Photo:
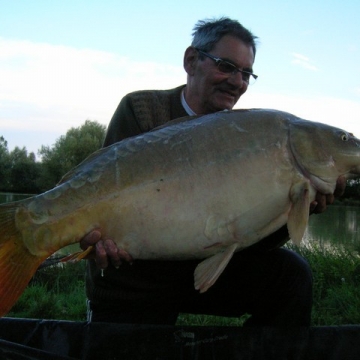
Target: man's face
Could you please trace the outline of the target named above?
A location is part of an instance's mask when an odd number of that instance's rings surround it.
[[[219,71],[215,62],[211,59],[207,57],[199,58],[200,54],[193,48],[189,48],[185,54],[185,69],[188,74],[188,79],[187,86],[185,90],[185,97],[188,104],[193,111],[198,114],[205,114],[228,109],[232,109],[242,94],[246,92],[249,83],[243,81],[241,71],[234,74],[225,74]],[[234,37],[226,34],[208,53],[213,56],[230,62],[242,70],[251,71],[254,61],[254,55],[252,47]],[[186,68],[186,60],[187,52],[190,57],[193,56],[192,66]]]

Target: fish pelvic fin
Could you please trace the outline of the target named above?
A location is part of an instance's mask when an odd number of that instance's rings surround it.
[[[233,244],[220,253],[218,253],[206,259],[199,263],[195,270],[194,275],[194,283],[195,289],[200,291],[200,293],[206,292],[217,280],[224,270],[228,264],[237,248],[237,244]]]
[[[13,204],[10,206],[1,206],[0,209],[0,316],[4,316],[11,308],[20,296],[36,271],[40,264],[44,261],[46,257],[38,257],[31,254],[23,242],[21,234],[16,228],[15,219],[15,215],[18,205]]]
[[[90,254],[95,250],[94,246],[89,246],[86,250],[74,253],[75,254],[71,254],[61,259],[60,262],[67,262],[74,263],[79,262],[79,261],[84,259],[88,259]]]
[[[310,196],[310,186],[308,182],[304,181],[293,185],[290,192],[290,196],[292,204],[291,209],[289,213],[287,225],[290,237],[295,244],[299,246],[306,230],[308,223],[309,218]]]

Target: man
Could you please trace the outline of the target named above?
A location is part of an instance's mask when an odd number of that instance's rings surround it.
[[[312,276],[308,264],[294,252],[280,248],[289,238],[285,227],[245,251],[237,253],[213,287],[203,294],[199,294],[194,288],[193,281],[194,270],[199,261],[156,261],[132,260],[130,254],[118,249],[112,239],[101,239],[101,229],[91,232],[82,241],[82,249],[96,243],[96,259],[89,260],[86,279],[87,295],[89,299],[89,320],[110,322],[131,323],[174,324],[180,312],[209,314],[225,316],[240,316],[245,313],[252,314],[247,325],[280,326],[309,326],[312,301]],[[109,125],[104,146],[110,145],[127,137],[131,137],[150,130],[173,119],[188,115],[197,115],[232,109],[241,96],[246,92],[251,78],[256,78],[252,71],[256,52],[255,36],[236,21],[226,18],[212,21],[200,21],[194,29],[192,45],[186,49],[184,56],[184,67],[187,74],[187,84],[171,90],[141,91],[129,94],[122,99]],[[312,204],[320,212],[334,199],[318,195],[317,201]],[[339,190],[345,185],[340,182]]]

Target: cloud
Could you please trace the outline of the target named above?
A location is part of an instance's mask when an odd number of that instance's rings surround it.
[[[355,136],[360,137],[360,124],[359,120],[360,108],[360,102],[347,99],[324,96],[311,96],[302,95],[294,96],[290,94],[270,93],[257,92],[255,88],[251,95],[245,94],[240,100],[236,107],[241,108],[271,108],[286,111],[305,119],[323,123],[352,132]]]
[[[353,91],[355,95],[360,97],[360,87],[356,87]]]
[[[87,119],[95,120],[107,125],[121,98],[128,92],[141,89],[164,89],[174,87],[186,82],[185,72],[182,67],[163,63],[143,62],[108,52],[24,41],[8,40],[0,37],[0,133],[8,142],[10,151],[16,146],[25,147],[30,151],[36,152],[43,145],[51,145],[70,128],[80,126]],[[312,97],[302,94],[280,93],[275,87],[267,92],[254,85],[240,100],[237,107],[255,107],[272,108],[287,111],[303,118],[322,122],[348,130],[360,137],[359,119],[360,109],[359,102],[338,98],[319,96]],[[294,64],[312,70],[316,70],[307,57],[294,53],[293,58]],[[356,91],[360,95],[359,87]]]
[[[25,41],[8,40],[0,37],[0,107],[1,111],[0,120],[0,128],[26,128],[33,129],[37,126],[40,130],[57,128],[61,131],[67,130],[70,126],[75,126],[90,118],[108,123],[120,99],[127,93],[138,89],[172,87],[185,82],[185,73],[181,66],[176,67],[168,64],[161,64],[135,61],[126,57],[106,52]]]
[[[303,55],[296,53],[292,53],[292,59],[291,63],[297,66],[299,66],[305,69],[313,71],[317,71],[318,69],[316,66],[312,64],[309,58]]]

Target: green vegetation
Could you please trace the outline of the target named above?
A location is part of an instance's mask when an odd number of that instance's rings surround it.
[[[310,248],[301,248],[299,251],[308,261],[313,271],[314,281],[314,301],[312,319],[313,325],[318,326],[330,325],[359,324],[360,320],[360,258],[358,252],[350,252],[339,247],[324,249],[315,246]]]
[[[322,249],[318,247],[302,247],[298,249],[291,246],[295,251],[299,251],[309,262],[313,270],[314,278],[314,301],[312,321],[312,325],[317,326],[360,324],[360,258],[357,252],[351,253],[339,248]],[[86,321],[86,311],[84,285],[85,261],[75,264],[67,264],[63,267],[55,266],[39,270],[34,278],[8,316],[14,317],[52,319],[80,321]],[[227,318],[201,315],[181,314],[176,324],[181,325],[208,326],[241,326],[250,315],[246,315],[241,318]]]
[[[2,135],[0,137],[0,191],[4,192],[23,193],[33,194],[43,192],[55,186],[62,177],[70,170],[81,162],[89,155],[99,149],[102,145],[105,134],[105,126],[93,121],[87,120],[81,127],[69,129],[65,135],[60,137],[52,147],[42,146],[38,154],[42,157],[40,162],[36,161],[36,157],[34,153],[28,153],[25,147],[21,148],[17,147],[13,150],[9,152],[7,142]]]
[[[85,264],[85,260],[74,264],[61,264],[44,268],[38,270],[28,286],[18,301],[6,316],[11,317],[30,318],[51,319],[81,321],[86,320],[85,283],[84,285]]]
[[[61,136],[56,142],[53,147],[42,146],[39,152],[42,158],[41,165],[42,163],[41,173],[42,177],[38,182],[41,189],[49,189],[59,182],[62,177],[69,171],[79,164],[91,154],[101,147],[105,136],[105,126],[93,121],[87,120],[83,125],[78,128],[72,128],[68,130],[65,136]]]

